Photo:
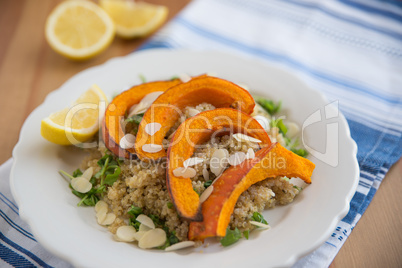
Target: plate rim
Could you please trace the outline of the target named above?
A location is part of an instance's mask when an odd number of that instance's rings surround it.
[[[142,50],[123,56],[115,57],[108,60],[101,64],[88,68],[77,73],[69,78],[56,89],[52,91],[45,97],[44,101],[33,110],[25,120],[21,128],[18,141],[12,152],[13,161],[9,179],[11,192],[15,201],[19,208],[19,215],[22,220],[28,224],[35,237],[46,250],[56,256],[70,263],[75,266],[81,266],[77,259],[71,258],[71,254],[66,254],[47,244],[41,236],[36,236],[37,232],[36,227],[32,220],[26,212],[15,188],[15,179],[16,181],[15,171],[18,161],[18,151],[22,144],[22,136],[24,131],[27,126],[27,122],[44,106],[48,103],[52,96],[63,90],[69,83],[78,76],[81,76],[99,69],[106,68],[110,65],[128,60],[139,55],[163,53],[205,53],[207,54],[212,53],[223,54],[231,57],[269,66],[269,67],[274,68],[287,73],[297,79],[299,83],[304,85],[310,91],[318,95],[324,102],[329,103],[329,102],[323,93],[309,86],[297,75],[282,66],[274,64],[251,57],[246,57],[241,55],[224,52],[216,50],[201,50],[179,49],[174,50],[162,48],[154,49]],[[350,209],[350,203],[357,188],[359,180],[360,169],[357,158],[357,145],[351,136],[349,124],[341,111],[339,111],[339,119],[345,126],[346,133],[345,134],[353,156],[354,174],[350,176],[353,177],[353,185],[349,190],[344,202],[345,204],[341,212],[334,216],[325,234],[321,234],[321,237],[305,249],[297,253],[292,253],[284,263],[285,266],[291,266],[298,260],[312,252],[325,242],[329,238],[330,234],[335,228],[338,223],[346,216]]]

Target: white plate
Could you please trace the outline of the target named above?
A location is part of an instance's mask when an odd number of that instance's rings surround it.
[[[358,181],[358,166],[356,158],[357,147],[351,138],[346,120],[340,115],[329,120],[339,127],[339,163],[335,168],[313,157],[309,158],[317,165],[312,178],[313,183],[302,192],[291,205],[265,211],[264,215],[271,225],[271,230],[252,233],[250,240],[243,240],[227,248],[221,248],[217,242],[210,246],[170,253],[156,250],[140,250],[135,245],[115,242],[107,230],[96,223],[94,209],[75,206],[79,200],[71,193],[66,182],[58,175],[58,170],[62,169],[70,172],[76,168],[84,155],[79,149],[58,146],[45,141],[40,134],[40,121],[51,113],[67,106],[95,82],[110,96],[131,85],[140,83],[139,74],[144,75],[148,81],[166,79],[181,73],[196,75],[208,72],[213,72],[224,78],[237,83],[246,83],[255,93],[277,100],[282,100],[287,116],[300,125],[312,114],[318,110],[323,110],[328,103],[320,93],[309,88],[291,74],[275,67],[269,66],[255,60],[245,59],[218,52],[202,52],[155,50],[149,50],[113,59],[104,64],[79,73],[65,83],[57,90],[51,93],[41,105],[28,117],[21,130],[20,139],[13,152],[14,162],[11,175],[11,189],[19,206],[21,218],[28,222],[37,240],[51,252],[76,266],[85,267],[129,267],[142,265],[142,267],[208,267],[263,267],[290,266],[299,258],[315,249],[327,239],[337,224],[346,214]],[[325,153],[326,122],[318,122],[306,128],[304,133],[310,146]]]

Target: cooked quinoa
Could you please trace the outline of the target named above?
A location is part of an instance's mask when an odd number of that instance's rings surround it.
[[[103,194],[103,199],[109,206],[110,211],[117,215],[114,223],[108,226],[110,232],[115,234],[118,227],[128,225],[129,217],[127,213],[132,205],[142,208],[144,214],[158,216],[165,224],[170,231],[174,231],[177,238],[181,241],[187,240],[188,222],[180,218],[171,202],[166,183],[166,162],[162,161],[157,163],[151,164],[135,160],[125,160],[120,164],[121,172],[117,181]],[[278,205],[285,205],[292,202],[299,192],[299,188],[293,186],[285,177],[267,178],[267,179],[251,186],[240,196],[236,204],[229,224],[232,229],[237,227],[240,231],[251,230],[256,228],[249,223],[254,212],[261,212],[265,209],[274,207]],[[203,174],[203,169],[207,169],[209,173],[209,180],[214,180],[216,176],[210,171],[208,161],[216,149],[227,149],[229,153],[242,152],[247,153],[249,147],[256,152],[259,148],[255,144],[246,142],[239,142],[231,135],[224,135],[206,143],[195,151],[194,156],[207,160],[192,167],[198,172],[192,179],[193,188],[200,195],[205,189],[204,184],[206,180]],[[175,125],[168,133],[164,142],[164,146],[168,144],[178,126],[188,118],[194,115],[196,109],[200,112],[216,108],[210,104],[203,103],[195,107],[187,107]],[[108,151],[102,142],[97,149],[89,150],[90,155],[81,163],[81,169],[93,168],[95,172],[99,171],[98,160]],[[277,128],[272,128],[268,133],[271,139],[284,144],[284,140]],[[266,116],[269,120],[270,116],[258,105],[255,114]],[[127,126],[132,132],[133,126]]]

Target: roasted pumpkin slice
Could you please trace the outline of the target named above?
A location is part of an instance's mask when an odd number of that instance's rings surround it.
[[[138,156],[141,160],[155,160],[166,156],[166,151],[162,149],[156,152],[144,151],[143,145],[147,146],[154,145],[160,148],[167,133],[180,117],[181,111],[188,106],[194,106],[204,102],[209,103],[220,109],[224,107],[237,109],[248,114],[252,113],[255,103],[249,92],[233,83],[219,78],[207,76],[202,78],[193,79],[189,82],[180,84],[171,88],[157,98],[153,104],[144,115],[139,127],[135,143],[135,149]],[[162,126],[159,131],[151,135],[144,130],[149,123],[160,123]]]
[[[297,155],[281,146],[279,143],[274,143],[269,147],[263,148],[257,152],[254,159],[247,160],[237,166],[232,166],[225,171],[217,180],[213,185],[213,191],[206,201],[202,203],[202,208],[203,222],[190,222],[188,237],[191,240],[203,240],[208,237],[218,236],[225,237],[227,227],[230,221],[230,217],[239,196],[253,184],[268,178],[277,176],[298,177],[307,183],[311,183],[311,178],[315,165],[310,161]]]
[[[170,88],[181,83],[182,82],[178,79],[167,81],[160,81],[145,83],[135,86],[123,92],[114,98],[107,108],[102,126],[102,136],[105,143],[106,147],[116,155],[120,157],[130,158],[130,155],[134,154],[135,152],[134,148],[126,149],[122,149],[119,145],[121,140],[125,134],[122,125],[122,120],[124,120],[126,114],[133,105],[137,104],[147,95],[153,92],[161,91],[165,91]]]
[[[198,221],[202,220],[201,208],[198,194],[193,189],[192,183],[190,178],[176,177],[173,172],[178,168],[183,167],[183,162],[192,156],[197,146],[209,140],[216,135],[220,135],[228,133],[242,133],[259,140],[258,146],[263,147],[270,146],[271,142],[266,132],[256,120],[247,114],[240,111],[229,108],[221,108],[207,111],[206,111],[188,119],[179,126],[175,133],[168,151],[167,186],[172,200],[180,216],[191,220]]]

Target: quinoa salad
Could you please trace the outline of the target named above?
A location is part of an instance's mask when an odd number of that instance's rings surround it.
[[[213,237],[224,246],[229,246],[240,240],[247,240],[251,231],[257,230],[270,230],[269,216],[263,216],[264,211],[292,203],[309,183],[314,166],[307,158],[307,153],[299,143],[300,127],[286,118],[281,112],[281,102],[250,95],[246,86],[240,86],[219,78],[202,75],[197,77],[181,76],[164,81],[168,83],[175,82],[166,89],[145,92],[139,97],[135,94],[152,86],[152,82],[145,82],[118,95],[109,104],[98,132],[90,139],[97,145],[85,150],[87,155],[77,170],[60,171],[61,175],[66,179],[73,194],[77,196],[77,206],[93,206],[98,224],[108,229],[116,241],[135,244],[142,249],[178,250],[182,248],[202,245],[206,238]],[[239,128],[228,128],[226,124],[216,120],[204,128],[202,121],[215,117],[236,118],[240,115],[249,125],[238,123]],[[285,159],[284,167],[261,167],[264,160],[272,161],[272,157]],[[126,105],[117,121],[111,119],[121,105]],[[159,108],[159,103],[178,106],[173,112],[164,107]],[[192,123],[202,130],[202,134],[192,134]],[[250,130],[249,124],[256,124],[259,132]],[[127,104],[124,100],[134,97],[138,99]],[[191,101],[183,91],[196,96]],[[216,92],[215,96],[203,96]],[[182,141],[187,137],[190,141]],[[153,154],[161,154],[153,158]]]

